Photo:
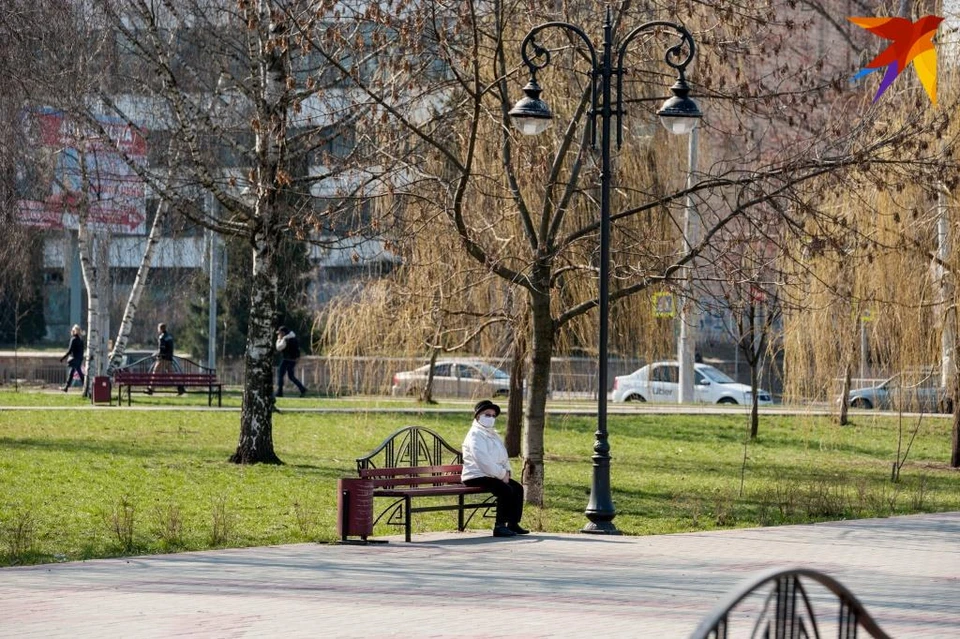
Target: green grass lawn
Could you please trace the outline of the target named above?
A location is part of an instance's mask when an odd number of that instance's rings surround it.
[[[413,401],[313,400],[303,405],[356,408],[348,413],[281,413],[274,418],[274,441],[284,465],[240,467],[226,461],[235,448],[239,430],[238,412],[150,411],[105,407],[94,410],[0,410],[0,561],[3,565],[222,547],[336,540],[336,478],[355,476],[354,458],[366,454],[396,428],[412,424],[428,426],[458,447],[468,425],[468,415],[435,413],[409,414],[369,412],[370,405],[414,407]],[[960,509],[960,473],[944,464],[949,458],[949,419],[928,417],[923,420],[898,483],[889,481],[899,435],[896,418],[858,417],[854,426],[838,427],[825,417],[762,417],[759,441],[743,445],[748,423],[739,415],[610,415],[611,481],[617,511],[616,526],[626,534],[649,534]],[[536,531],[575,532],[587,522],[582,514],[589,495],[594,418],[551,413],[546,436],[546,506],[541,509],[528,507],[523,523]],[[0,405],[88,406],[77,394],[0,392]],[[413,523],[415,532],[455,529],[455,512],[424,514]],[[135,405],[206,405],[205,398],[137,397]],[[378,525],[375,535],[398,534],[399,529]],[[904,421],[904,447],[914,422]]]

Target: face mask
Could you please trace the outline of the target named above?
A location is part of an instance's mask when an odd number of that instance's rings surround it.
[[[496,417],[489,415],[481,415],[477,417],[477,422],[481,425],[487,428],[491,428],[495,423]]]

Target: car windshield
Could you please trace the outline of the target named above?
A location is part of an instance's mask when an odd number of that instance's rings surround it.
[[[485,378],[505,379],[509,379],[509,375],[497,368],[488,364],[480,362],[476,364],[476,368],[480,371]]]
[[[722,384],[730,384],[737,382],[716,368],[705,366],[697,370],[713,383]]]

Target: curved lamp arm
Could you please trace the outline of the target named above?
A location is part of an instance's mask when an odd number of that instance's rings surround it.
[[[559,21],[554,21],[541,24],[532,28],[525,37],[521,44],[520,50],[523,61],[530,71],[532,84],[536,86],[536,73],[550,64],[551,60],[551,54],[549,50],[537,43],[536,36],[541,32],[548,29],[555,28],[576,34],[584,43],[589,51],[591,68],[591,115],[590,122],[592,144],[596,145],[596,134],[595,115],[598,109],[598,100],[597,79],[599,64],[595,46],[587,34],[580,28],[570,23]]]
[[[645,23],[631,30],[624,38],[619,47],[616,64],[616,68],[620,71],[617,75],[617,99],[621,101],[623,78],[623,62],[628,46],[638,35],[661,28],[666,28],[674,31],[680,37],[680,41],[666,50],[664,60],[667,65],[678,71],[677,83],[686,86],[685,69],[692,61],[696,53],[695,41],[690,33],[682,24],[659,20]],[[617,109],[617,144],[619,148],[622,144],[622,109]],[[681,57],[685,47],[687,51],[686,57]]]

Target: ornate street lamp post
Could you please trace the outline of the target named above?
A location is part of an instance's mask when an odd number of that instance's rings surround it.
[[[608,5],[604,25],[601,58],[591,40],[580,28],[566,22],[549,22],[533,27],[521,43],[521,54],[530,74],[530,80],[523,90],[525,95],[509,113],[515,126],[525,134],[536,135],[548,129],[553,117],[547,104],[539,98],[542,91],[535,74],[550,63],[550,51],[537,43],[536,36],[545,29],[556,28],[576,34],[587,46],[592,67],[592,105],[589,122],[592,144],[596,146],[596,118],[600,116],[601,190],[600,233],[598,396],[598,425],[595,437],[591,494],[585,512],[589,521],[581,531],[587,533],[620,534],[612,521],[616,514],[610,491],[610,461],[607,424],[609,289],[611,154],[611,117],[616,114],[617,146],[622,144],[622,117],[621,99],[624,70],[623,59],[628,46],[638,34],[659,30],[674,31],[681,41],[666,50],[665,62],[679,73],[671,90],[673,94],[657,112],[664,126],[674,134],[692,133],[702,115],[696,103],[688,97],[689,89],[685,77],[685,70],[695,55],[695,44],[691,35],[682,25],[664,21],[647,22],[629,32],[616,49],[616,64],[614,58],[612,12]],[[614,81],[616,85],[616,103],[612,98]]]

